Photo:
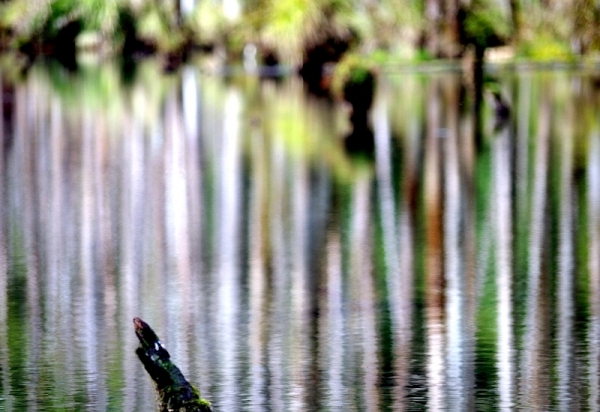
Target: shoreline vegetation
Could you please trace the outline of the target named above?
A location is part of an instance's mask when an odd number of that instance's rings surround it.
[[[312,92],[329,93],[335,72],[349,73],[343,63],[347,60],[352,67],[383,67],[392,64],[430,62],[440,59],[460,63],[467,68],[480,66],[486,61],[529,61],[571,64],[585,60],[597,63],[600,49],[600,9],[593,0],[531,0],[379,0],[221,0],[217,1],[179,0],[166,1],[148,0],[6,0],[0,3],[0,50],[18,53],[24,70],[40,57],[55,59],[72,71],[77,69],[76,55],[81,51],[109,58],[120,57],[127,65],[149,56],[159,56],[165,72],[173,71],[196,54],[210,54],[220,69],[234,64],[243,65],[245,71],[266,76],[295,72],[303,77]]]

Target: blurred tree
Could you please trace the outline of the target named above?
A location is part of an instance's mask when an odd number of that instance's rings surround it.
[[[600,9],[597,0],[419,0],[228,0],[208,1],[186,0],[1,0],[0,5],[0,45],[10,43],[15,48],[27,43],[35,50],[43,49],[43,45],[57,43],[57,33],[62,30],[60,42],[72,44],[79,31],[96,33],[96,38],[113,43],[118,51],[124,38],[119,18],[120,10],[129,7],[137,35],[146,42],[152,43],[157,51],[166,53],[181,52],[193,43],[205,45],[211,49],[227,51],[228,56],[241,58],[244,45],[254,43],[263,62],[279,62],[302,68],[304,73],[317,78],[329,62],[337,62],[346,51],[353,48],[366,55],[376,52],[392,54],[417,48],[432,57],[459,58],[472,45],[480,58],[486,48],[511,42],[525,57],[561,58],[572,52],[584,54],[600,49]]]
[[[584,54],[590,51],[596,51],[600,50],[600,20],[600,4],[592,0],[574,0],[572,9],[573,17],[573,21],[572,46],[577,54]]]
[[[459,57],[462,53],[463,48],[460,40],[461,22],[460,9],[466,6],[459,0],[425,0],[425,23],[423,37],[421,44],[432,57],[452,58]]]
[[[512,38],[519,23],[520,10],[518,0],[425,0],[423,32],[419,46],[424,48],[432,57],[441,58],[457,58],[463,55],[467,46],[473,46],[481,57],[486,48],[505,44]]]
[[[253,0],[258,7],[249,11],[249,16],[258,32],[259,41],[270,48],[276,50],[281,59],[287,63],[297,65],[302,62],[309,50],[336,41],[347,42],[352,35],[351,17],[354,11],[352,0],[290,0],[286,1],[266,0]],[[337,53],[332,50],[333,55]]]
[[[482,61],[485,53],[485,49],[503,45],[507,43],[512,33],[509,21],[507,20],[498,6],[492,4],[491,0],[472,0],[468,5],[460,10],[460,34],[462,45],[472,45],[475,49],[475,57],[477,61]]]
[[[517,41],[521,38],[521,31],[522,25],[521,18],[522,20],[521,13],[521,5],[519,0],[509,0],[510,9],[513,28],[513,39]]]

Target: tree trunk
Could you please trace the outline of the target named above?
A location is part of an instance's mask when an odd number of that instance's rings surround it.
[[[460,31],[461,22],[459,18],[459,14],[460,4],[459,0],[446,0],[444,13],[445,27],[445,34],[441,52],[443,57],[458,58],[462,53],[462,49]]]
[[[600,34],[597,28],[600,23],[599,14],[594,4],[594,0],[575,0],[573,6],[573,22],[572,43],[575,47],[578,54],[584,54],[592,50],[598,50],[600,47]]]
[[[174,0],[174,9],[176,20],[176,24],[178,28],[182,27],[183,20],[182,13],[181,0]]]
[[[441,0],[425,0],[425,17],[426,21],[425,44],[426,50],[434,57],[439,57],[440,31],[440,21],[442,13]]]
[[[519,0],[509,0],[513,30],[513,44],[519,41],[521,37],[521,6]]]

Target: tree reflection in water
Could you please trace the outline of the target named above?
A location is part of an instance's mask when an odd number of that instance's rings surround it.
[[[499,88],[512,106],[512,119],[497,129],[493,106],[484,104],[476,120],[460,75],[407,73],[383,75],[371,114],[374,157],[361,158],[345,152],[343,107],[306,95],[296,78],[279,82],[214,78],[187,66],[180,76],[161,77],[151,63],[140,66],[136,82],[122,90],[115,67],[88,68],[77,76],[36,68],[18,84],[2,79],[0,266],[0,407],[9,410],[151,410],[154,400],[152,387],[133,354],[136,344],[129,320],[140,315],[158,329],[183,372],[219,410],[384,410],[438,409],[467,410],[528,408],[538,410],[595,409],[599,406],[600,358],[600,260],[600,126],[597,119],[598,93],[586,72],[497,72]]]

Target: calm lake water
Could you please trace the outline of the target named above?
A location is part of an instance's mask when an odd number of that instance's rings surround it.
[[[155,329],[176,363],[218,411],[375,411],[600,410],[600,79],[584,70],[498,70],[495,75],[502,94],[513,110],[510,120],[498,126],[490,93],[485,94],[479,121],[474,120],[471,93],[458,72],[443,71],[383,73],[371,115],[375,150],[364,155],[346,151],[344,139],[350,132],[345,105],[307,95],[298,79],[263,80],[252,77],[219,77],[188,66],[179,74],[164,76],[153,63],[145,63],[125,82],[116,66],[85,66],[77,76],[55,68],[36,67],[15,84],[2,75],[0,190],[0,411],[152,411],[155,407],[154,387],[134,353],[137,343],[131,320],[138,315]]]

